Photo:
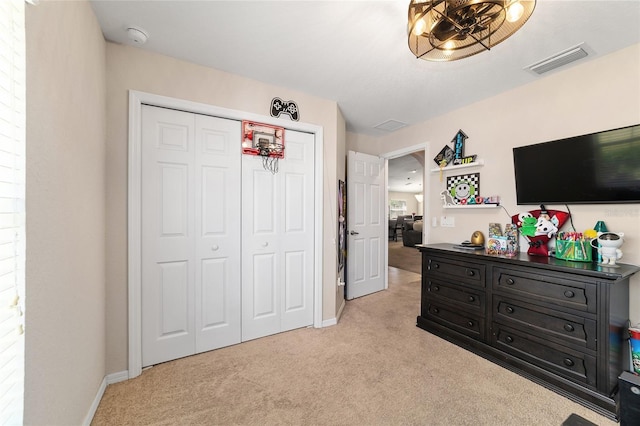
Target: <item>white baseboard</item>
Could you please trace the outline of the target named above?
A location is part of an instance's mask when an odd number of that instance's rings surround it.
[[[337,325],[338,321],[338,320],[341,316],[344,309],[346,305],[346,300],[343,300],[341,305],[335,318],[330,319],[326,320],[323,320],[322,325],[322,327],[327,327]]]
[[[98,407],[106,389],[107,385],[123,381],[128,379],[128,371],[124,371],[115,373],[105,376],[102,381],[93,402],[90,407],[88,412],[83,422],[83,426],[90,426]]]
[[[129,378],[129,372],[127,370],[119,372],[110,374],[106,376],[107,385],[116,383],[128,380]]]
[[[106,375],[102,381],[99,388],[95,398],[89,409],[89,411],[86,416],[83,422],[83,426],[90,426],[96,411],[103,396],[106,389],[107,383]]]
[[[335,318],[331,318],[333,319],[323,320],[322,325],[323,329],[325,327],[333,326],[337,324],[337,319]]]

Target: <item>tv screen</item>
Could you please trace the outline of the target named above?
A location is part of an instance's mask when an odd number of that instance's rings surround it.
[[[513,148],[513,153],[517,199],[517,204],[587,204],[640,202],[640,125],[627,127],[537,144]]]

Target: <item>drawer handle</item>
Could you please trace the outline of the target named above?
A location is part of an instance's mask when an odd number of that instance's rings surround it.
[[[440,265],[436,263],[432,263],[432,267],[435,269],[439,269]]]
[[[437,292],[440,289],[439,286],[435,285],[437,286],[433,286],[432,289],[432,290]]]
[[[468,327],[472,327],[474,326],[474,322],[472,321],[468,321],[467,324]]]
[[[505,341],[508,343],[513,343],[514,340],[512,336],[506,336]]]
[[[568,332],[572,332],[574,331],[574,327],[570,324],[565,324],[564,326],[564,330]]]
[[[506,309],[506,312],[510,314],[514,313],[514,308],[510,306],[509,305]]]
[[[433,312],[436,314],[440,313],[439,312],[439,309],[437,308],[433,308]]]
[[[575,364],[573,360],[569,358],[565,358],[563,361],[563,364],[564,362],[565,366],[570,367],[574,366],[574,364]]]
[[[468,302],[472,303],[473,302],[475,301],[475,297],[473,296],[468,296]]]
[[[506,281],[508,285],[513,285],[515,284],[515,280],[511,278],[508,278]]]
[[[566,290],[564,293],[564,296],[568,298],[572,298],[576,295],[575,294],[574,292],[570,290]]]
[[[471,277],[473,277],[475,275],[475,271],[471,270],[467,270],[467,275]]]

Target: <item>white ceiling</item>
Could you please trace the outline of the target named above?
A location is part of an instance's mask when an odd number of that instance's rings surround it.
[[[583,63],[640,41],[640,1],[603,1],[539,0],[531,18],[518,33],[492,49],[469,58],[447,63],[436,63],[415,59],[408,48],[406,33],[408,0],[378,1],[194,1],[176,0],[150,1],[92,0],[92,5],[106,39],[119,43],[132,44],[125,31],[128,26],[139,26],[149,34],[149,40],[140,48],[336,101],[344,116],[349,131],[376,136],[388,133],[373,127],[389,120],[396,120],[411,125],[540,78],[522,70],[527,66],[581,43],[586,43],[593,54],[575,63]],[[304,105],[300,105],[300,120],[304,122]]]
[[[423,176],[424,172],[423,165],[424,160],[411,155],[406,155],[401,157],[390,159],[388,161],[388,191],[399,192],[423,193]],[[424,152],[421,156],[424,157]]]
[[[141,48],[268,83],[336,101],[346,121],[348,131],[375,136],[389,133],[373,127],[391,120],[412,125],[485,98],[640,42],[640,1],[611,1],[538,0],[533,16],[520,31],[491,50],[466,59],[447,63],[428,62],[414,58],[407,45],[406,28],[408,0],[378,1],[201,1],[167,0],[160,1],[90,0],[106,39],[117,43],[134,44],[127,37],[126,28],[134,26],[145,30],[150,38]],[[542,76],[536,76],[522,69],[581,43],[585,44],[590,56]],[[419,188],[404,185],[418,162],[410,156],[389,163],[389,190],[420,192]],[[304,105],[300,105],[300,120],[304,121]]]

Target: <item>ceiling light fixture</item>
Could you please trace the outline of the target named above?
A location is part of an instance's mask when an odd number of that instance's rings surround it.
[[[503,41],[512,35],[524,25],[535,9],[536,0],[410,0],[408,12],[408,40],[409,48],[417,58],[433,61],[451,61],[468,57],[487,50]]]

